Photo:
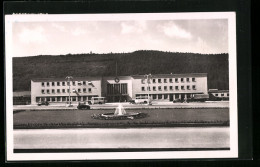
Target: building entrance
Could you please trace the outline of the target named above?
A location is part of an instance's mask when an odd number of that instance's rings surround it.
[[[117,95],[113,96],[107,96],[107,102],[127,102],[128,100],[127,95]]]
[[[107,102],[123,102],[128,101],[128,100],[127,96],[128,98],[127,86],[129,86],[125,83],[118,83],[116,84],[107,84]]]

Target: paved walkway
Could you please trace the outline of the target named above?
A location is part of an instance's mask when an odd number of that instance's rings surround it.
[[[184,103],[178,103],[166,102],[162,102],[152,103],[152,105],[142,104],[135,104],[125,103],[121,103],[122,104],[124,108],[129,108],[127,109],[133,108],[135,109],[140,108],[229,108],[229,102],[225,101],[222,101],[218,102],[204,102]],[[31,110],[46,110],[65,109],[63,110],[70,109],[77,109],[77,104],[73,104],[73,106],[71,107],[66,106],[66,104],[62,103],[58,104],[51,104],[48,106],[27,105],[14,105],[13,109],[16,110],[24,109]],[[112,109],[116,108],[119,104],[119,103],[105,103],[107,104],[97,105],[90,105],[91,107],[91,109]]]

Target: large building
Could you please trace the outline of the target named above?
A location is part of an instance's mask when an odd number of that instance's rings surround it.
[[[32,104],[43,101],[48,101],[52,103],[65,103],[69,101],[69,95],[72,102],[88,101],[93,97],[106,97],[107,102],[120,102],[127,101],[143,96],[150,96],[152,100],[165,101],[172,101],[178,98],[187,98],[194,94],[208,94],[207,79],[207,73],[193,73],[191,74],[171,74],[141,75],[110,77],[85,77],[79,78],[75,77],[70,81],[64,78],[59,78],[35,79],[31,80],[31,100]]]

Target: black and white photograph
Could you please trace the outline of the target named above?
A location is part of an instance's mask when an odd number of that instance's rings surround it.
[[[5,16],[6,104],[7,161],[46,160],[100,160],[143,159],[232,158],[238,158],[237,96],[236,41],[236,12],[196,12],[194,13],[144,13],[100,14],[14,14]]]

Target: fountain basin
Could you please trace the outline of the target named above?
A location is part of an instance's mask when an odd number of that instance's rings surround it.
[[[143,118],[147,116],[147,114],[143,113],[128,112],[128,113],[121,115],[116,115],[113,113],[109,113],[97,114],[93,114],[91,117],[95,119],[110,120],[119,120],[134,119],[138,119]]]

